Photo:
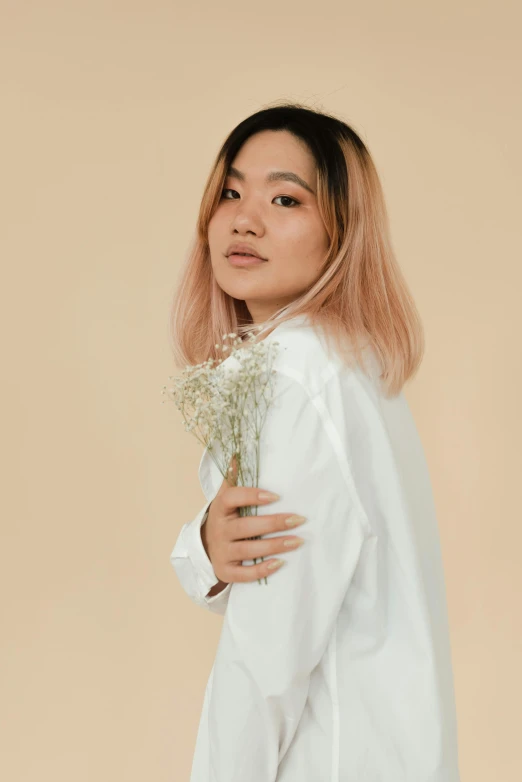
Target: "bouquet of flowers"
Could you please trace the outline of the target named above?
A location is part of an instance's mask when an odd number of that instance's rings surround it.
[[[217,349],[230,354],[220,359],[210,359],[194,366],[189,365],[184,368],[180,376],[170,376],[171,387],[163,386],[162,394],[173,400],[183,417],[185,430],[190,432],[204,445],[223,476],[229,480],[234,471],[231,464],[234,459],[237,473],[235,477],[236,485],[258,487],[260,454],[260,435],[274,391],[274,370],[271,366],[278,351],[279,342],[263,340],[257,344],[255,335],[251,332],[244,343],[235,333],[224,334],[222,340],[232,339],[232,344],[215,345]],[[257,506],[241,506],[240,516],[257,515]],[[247,539],[260,539],[260,535]]]

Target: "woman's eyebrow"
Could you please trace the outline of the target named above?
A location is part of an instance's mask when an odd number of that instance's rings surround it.
[[[293,172],[289,171],[272,171],[267,175],[266,180],[267,182],[280,181],[290,181],[302,187],[315,196],[315,192],[307,182]],[[230,166],[228,170],[228,175],[236,178],[241,181],[245,181],[245,174],[233,166]]]

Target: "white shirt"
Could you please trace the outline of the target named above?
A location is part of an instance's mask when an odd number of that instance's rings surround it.
[[[261,435],[259,487],[281,494],[279,501],[258,506],[258,514],[295,513],[308,517],[302,526],[263,537],[297,534],[306,540],[298,549],[275,555],[286,563],[263,582],[231,583],[215,597],[205,597],[217,580],[200,538],[201,523],[224,478],[205,449],[198,475],[207,502],[194,519],[182,527],[170,559],[183,589],[195,603],[224,617],[216,655],[206,687],[189,782],[459,782],[457,728],[443,564],[430,479],[421,442],[404,394],[387,400],[379,390],[375,360],[369,379],[360,368],[345,368],[334,350],[330,357],[305,315],[278,326],[266,338],[280,343],[275,365],[279,392],[269,409]]]

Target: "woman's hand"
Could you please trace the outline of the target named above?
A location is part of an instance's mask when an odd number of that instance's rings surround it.
[[[266,539],[252,540],[250,538],[272,532],[290,529],[306,520],[302,517],[297,517],[298,521],[292,524],[287,523],[292,517],[292,513],[279,513],[270,515],[250,516],[239,516],[239,508],[244,506],[265,505],[278,498],[261,499],[259,495],[262,490],[257,488],[236,486],[237,470],[235,456],[231,463],[231,478],[225,478],[209,508],[209,514],[201,529],[202,542],[213,567],[216,576],[222,584],[237,582],[251,582],[268,576],[276,570],[269,567],[270,563],[285,562],[272,558],[275,554],[290,551],[304,541],[296,535],[280,536]],[[253,565],[245,566],[240,563],[244,560],[253,560],[263,558],[272,557]],[[291,541],[293,545],[289,547],[285,545],[285,541]]]

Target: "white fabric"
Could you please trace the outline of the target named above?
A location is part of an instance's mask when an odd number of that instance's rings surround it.
[[[224,478],[205,450],[198,474],[207,502],[194,519],[182,527],[170,558],[182,587],[195,603],[224,617],[215,659],[208,678],[189,782],[459,782],[456,714],[443,565],[431,485],[421,442],[404,394],[386,400],[379,388],[375,361],[370,379],[358,368],[345,368],[335,352],[329,356],[318,334],[303,315],[276,328],[266,339],[279,341],[277,392],[262,430],[259,486],[282,495],[276,502],[258,506],[258,514],[293,512],[308,517],[302,526],[263,537],[297,534],[307,541],[299,549],[276,555],[286,563],[265,582],[233,583],[213,598],[205,597],[217,580],[201,541],[201,521]]]

